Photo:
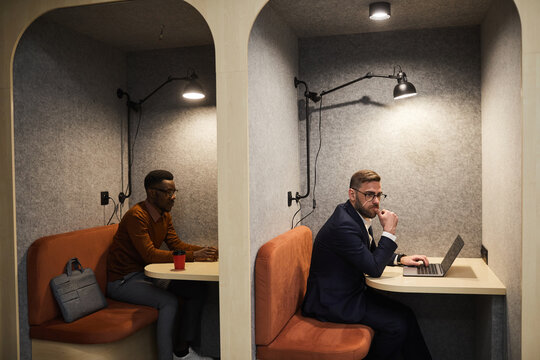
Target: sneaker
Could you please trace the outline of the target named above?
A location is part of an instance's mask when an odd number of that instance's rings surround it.
[[[189,350],[188,354],[182,357],[179,357],[173,354],[173,360],[214,360],[210,357],[202,356],[198,354],[190,347],[189,346]]]

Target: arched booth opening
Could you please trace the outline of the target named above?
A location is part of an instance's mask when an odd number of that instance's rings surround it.
[[[26,30],[18,43],[13,62],[13,91],[17,248],[21,359],[31,359],[31,341],[29,337],[26,256],[29,246],[40,237],[118,222],[127,209],[146,198],[143,181],[146,174],[153,169],[166,169],[173,173],[178,191],[175,204],[171,212],[175,229],[183,242],[218,247],[217,212],[217,139],[215,54],[213,38],[207,23],[198,11],[186,2],[173,0],[137,1],[133,1],[57,9],[49,12],[36,19]],[[216,282],[210,284],[209,301],[203,315],[203,332],[206,337],[201,339],[206,354],[219,358],[218,289]],[[205,96],[202,100],[185,99],[181,95],[195,73]]]
[[[315,236],[337,205],[346,201],[350,176],[359,169],[373,169],[381,175],[384,192],[389,195],[383,206],[399,214],[398,246],[401,253],[442,257],[458,233],[466,243],[460,257],[480,258],[482,246],[488,250],[488,265],[506,287],[506,296],[393,293],[387,294],[411,306],[416,313],[433,357],[438,359],[521,358],[521,283],[518,275],[521,264],[521,156],[522,151],[521,78],[522,53],[521,23],[515,4],[510,0],[433,2],[421,0],[405,3],[391,1],[391,17],[386,21],[369,20],[369,1],[318,2],[270,0],[254,22],[249,41],[250,234],[252,267],[259,248],[267,241],[299,224],[309,226]],[[401,68],[417,89],[418,96],[396,101],[392,95],[395,83],[379,78],[367,78],[337,91],[325,92],[367,74],[394,75]],[[288,204],[288,192],[306,197]],[[310,123],[310,136],[306,137],[306,108]],[[312,96],[306,105],[305,90],[323,97]],[[377,228],[374,237],[379,238],[382,229]],[[307,137],[311,140],[309,154],[306,145]]]

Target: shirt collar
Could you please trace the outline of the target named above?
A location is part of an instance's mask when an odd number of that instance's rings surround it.
[[[154,222],[158,222],[162,216],[162,214],[147,200],[145,200],[145,205]]]
[[[364,218],[357,210],[357,212],[362,220],[366,228],[366,230],[368,230],[370,226],[371,228],[372,219],[366,218],[368,219]]]

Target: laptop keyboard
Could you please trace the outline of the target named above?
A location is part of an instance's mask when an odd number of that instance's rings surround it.
[[[427,266],[421,266],[417,268],[418,275],[419,274],[436,274],[438,273],[438,269],[437,265],[439,264],[430,264],[426,267]]]

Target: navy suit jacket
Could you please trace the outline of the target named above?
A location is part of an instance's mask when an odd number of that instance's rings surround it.
[[[359,323],[365,314],[365,274],[374,277],[380,277],[386,266],[392,264],[397,244],[389,238],[383,236],[376,247],[369,248],[369,236],[361,217],[348,200],[346,203],[338,205],[334,212],[317,234],[313,247],[310,270],[307,285],[307,289],[302,308],[303,315],[316,318],[321,321],[325,321],[341,323]]]

